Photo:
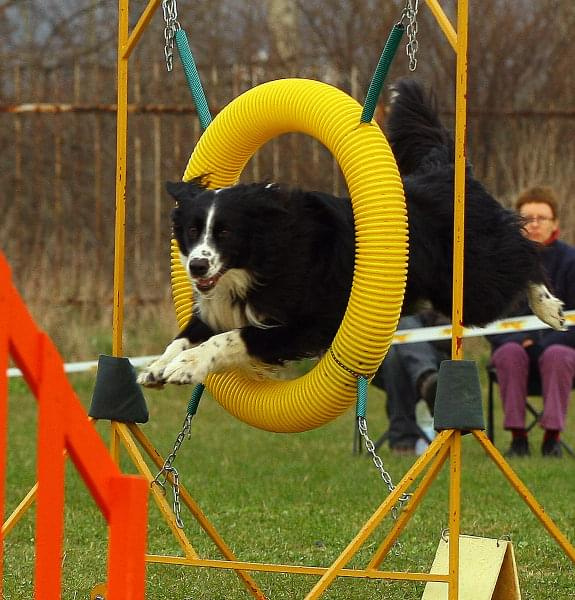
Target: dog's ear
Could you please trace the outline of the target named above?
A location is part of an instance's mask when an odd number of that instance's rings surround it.
[[[190,181],[166,182],[166,191],[178,202],[187,200],[191,200],[205,190],[206,188],[203,182],[203,178],[196,178]]]

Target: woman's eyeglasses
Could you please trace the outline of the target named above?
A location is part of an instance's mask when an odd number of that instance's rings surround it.
[[[526,216],[522,216],[523,219],[526,224],[536,223],[539,225],[541,225],[547,222],[549,222],[555,220],[551,217],[540,216],[532,217]]]

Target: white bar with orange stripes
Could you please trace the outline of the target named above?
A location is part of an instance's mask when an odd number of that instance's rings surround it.
[[[526,331],[550,328],[534,315],[509,318],[497,321],[484,328],[463,328],[463,338],[482,336],[515,331]],[[392,344],[399,344],[450,339],[452,335],[452,329],[450,325],[400,330],[395,333]],[[81,372],[96,370],[98,363],[97,360],[72,363],[66,363],[64,366],[67,373]],[[142,356],[129,359],[134,367],[144,366],[157,358],[157,356]],[[575,310],[565,312],[567,326],[575,326]],[[22,375],[18,368],[8,368],[8,377],[18,377]]]

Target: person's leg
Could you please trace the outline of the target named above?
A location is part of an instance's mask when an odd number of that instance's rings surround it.
[[[524,348],[519,343],[511,342],[503,345],[496,349],[490,359],[496,370],[504,411],[504,428],[509,430],[525,428],[525,419],[527,388],[529,369],[529,357]]]
[[[502,345],[493,353],[491,360],[496,369],[504,411],[504,429],[511,430],[512,438],[510,447],[504,455],[508,457],[520,456],[528,456],[530,452],[525,423],[526,402],[530,361],[529,356],[525,349],[518,343],[511,342]]]
[[[387,412],[389,419],[389,437],[390,447],[404,447],[413,448],[417,440],[422,436],[416,421],[415,408],[420,395],[417,385],[424,374],[436,373],[441,359],[438,352],[433,345],[425,342],[421,343],[400,344],[392,345],[372,383],[386,390],[387,394]],[[407,316],[400,319],[398,329],[420,328],[423,324],[418,316]]]
[[[560,455],[559,434],[564,428],[573,379],[575,375],[575,349],[570,347],[556,344],[545,349],[539,358],[539,370],[541,378],[544,406],[543,413],[540,423],[546,432],[544,440],[543,452],[554,450],[558,446],[558,452]],[[553,441],[558,442],[553,445]]]
[[[399,344],[395,346],[405,368],[414,386],[424,373],[438,369],[438,363],[439,359],[438,354],[433,345],[428,342],[416,342],[405,344]],[[409,329],[422,327],[421,320],[415,316],[402,317],[398,329]]]
[[[408,375],[417,401],[420,397],[424,399],[428,405],[430,411],[433,415],[435,396],[437,384],[437,373],[442,357],[435,347],[430,342],[416,342],[407,344],[400,344],[395,346],[403,366]],[[401,318],[398,329],[418,328],[422,326],[421,320],[416,316],[410,316]]]
[[[373,382],[376,385],[385,389],[387,396],[386,408],[389,419],[389,444],[391,448],[401,448],[412,449],[420,435],[419,429],[416,424],[415,407],[417,399],[412,387],[409,376],[403,365],[396,346],[391,346]]]

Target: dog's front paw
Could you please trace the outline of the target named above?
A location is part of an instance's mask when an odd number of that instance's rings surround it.
[[[190,349],[182,353],[165,367],[163,374],[164,380],[167,383],[179,385],[193,384],[202,383],[210,372],[210,362],[203,359],[206,358],[196,349]]]
[[[166,383],[181,384],[200,383],[204,382],[207,376],[212,373],[217,373],[242,366],[247,362],[248,356],[240,334],[236,329],[213,336],[198,346],[188,349],[175,356],[163,370],[162,377]]]
[[[178,338],[170,343],[162,355],[140,372],[137,378],[137,383],[146,387],[159,389],[163,388],[165,381],[164,371],[167,365],[178,355],[190,347],[190,342],[184,338]]]
[[[150,388],[160,389],[164,387],[165,379],[164,381],[163,374],[165,363],[158,366],[158,362],[153,363],[139,373],[137,377],[137,383],[145,387]]]

